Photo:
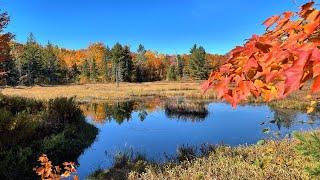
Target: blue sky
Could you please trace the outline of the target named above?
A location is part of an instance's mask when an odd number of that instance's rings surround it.
[[[8,11],[11,17],[11,22],[7,30],[14,33],[18,42],[25,42],[29,33],[33,32],[37,40],[43,44],[49,41],[62,47],[75,49],[79,49],[87,47],[89,43],[99,41],[111,46],[117,42],[125,44],[129,44],[132,50],[136,50],[138,44],[142,43],[147,49],[151,49],[159,52],[172,54],[177,53],[187,53],[194,43],[202,45],[208,52],[222,54],[227,52],[235,46],[243,44],[244,40],[254,34],[261,34],[264,28],[261,24],[265,19],[272,15],[288,10],[298,11],[298,7],[293,0],[27,0],[2,0],[0,3],[1,10]],[[296,0],[296,3],[300,4],[305,1]]]

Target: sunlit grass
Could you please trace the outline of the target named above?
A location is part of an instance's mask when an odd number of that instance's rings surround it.
[[[269,141],[262,145],[245,146],[235,147],[234,148],[222,146],[217,148],[207,157],[203,157],[177,164],[170,164],[163,166],[149,166],[144,173],[137,173],[133,171],[128,175],[129,179],[153,180],[186,179],[312,179],[310,175],[305,170],[306,166],[313,166],[309,158],[300,154],[296,150],[297,140],[290,140],[286,139],[281,141]]]
[[[72,97],[76,96],[76,99],[80,101],[89,101],[100,100],[104,101],[113,100],[124,100],[132,98],[141,97],[153,96],[164,97],[174,97],[181,96],[189,98],[206,99],[214,99],[214,93],[211,91],[207,93],[203,93],[200,87],[201,82],[153,82],[151,83],[120,83],[120,87],[116,87],[116,84],[107,83],[105,84],[95,84],[73,85],[65,85],[46,87],[39,86],[29,87],[7,88],[2,91],[3,94],[11,96],[20,96],[37,99],[46,100],[58,97]]]
[[[200,147],[200,155],[195,147],[187,146],[178,147],[177,156],[165,164],[159,164],[149,161],[145,158],[137,158],[134,156],[116,156],[114,165],[109,169],[103,170],[99,170],[90,176],[90,179],[115,179],[119,179],[142,180],[160,180],[183,179],[240,179],[300,179],[313,179],[306,169],[308,167],[313,167],[314,163],[309,156],[305,156],[298,152],[297,147],[301,142],[295,138],[291,139],[286,139],[279,141],[270,140],[258,145],[232,147],[226,146],[204,146],[207,148]],[[307,135],[311,132],[303,132],[302,135]],[[314,132],[319,134],[319,130]]]

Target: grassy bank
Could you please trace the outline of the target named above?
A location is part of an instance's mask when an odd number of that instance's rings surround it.
[[[95,84],[73,85],[65,85],[44,87],[40,86],[28,87],[6,88],[2,90],[3,95],[16,96],[20,96],[44,100],[52,99],[58,97],[72,97],[76,96],[76,99],[80,101],[99,101],[126,100],[132,98],[145,97],[149,96],[166,97],[175,97],[180,96],[189,98],[208,99],[214,99],[214,94],[212,91],[205,94],[203,94],[200,88],[201,82],[154,82],[150,83],[121,83],[119,87],[116,87],[116,84],[107,83],[105,84]]]
[[[106,170],[101,170],[92,175],[90,179],[120,179],[124,177],[134,180],[135,179],[149,180],[178,179],[313,179],[306,170],[307,167],[312,167],[315,165],[308,156],[304,156],[297,152],[296,147],[300,142],[296,139],[287,139],[280,141],[269,141],[262,145],[243,146],[231,148],[233,147],[218,146],[210,150],[211,151],[208,155],[190,160],[179,162],[170,163],[163,165],[158,165],[154,163],[149,163],[142,158],[130,160],[127,158],[122,158],[122,161],[116,160],[116,165],[110,169]],[[191,152],[191,149],[183,152],[185,153]]]

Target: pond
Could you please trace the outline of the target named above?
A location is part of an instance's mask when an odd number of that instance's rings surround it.
[[[138,152],[145,154],[147,158],[158,162],[164,162],[168,156],[174,156],[178,147],[183,145],[198,146],[205,143],[214,144],[224,144],[234,146],[239,145],[254,144],[261,139],[278,138],[282,138],[289,135],[294,131],[314,129],[319,127],[319,115],[308,115],[297,111],[272,108],[266,105],[244,105],[233,109],[229,104],[218,102],[188,101],[183,99],[167,100],[156,99],[139,100],[123,102],[83,104],[80,106],[86,117],[86,121],[98,128],[98,134],[94,142],[79,156],[78,161],[79,165],[78,170],[81,180],[100,168],[107,168],[111,166],[113,162],[113,157],[119,152],[129,151]]]

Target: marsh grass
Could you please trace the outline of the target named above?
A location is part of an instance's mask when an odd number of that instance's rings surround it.
[[[177,154],[173,156],[166,156],[165,164],[161,163],[157,161],[148,159],[145,154],[133,151],[132,149],[127,151],[122,152],[118,152],[113,158],[114,158],[113,164],[111,168],[105,170],[101,169],[97,170],[87,178],[90,180],[102,180],[106,179],[117,180],[121,180],[128,179],[130,172],[142,173],[146,173],[148,167],[158,168],[162,168],[162,166],[172,166],[182,163],[186,161],[190,161],[200,157],[207,157],[211,152],[215,151],[216,146],[208,144],[202,144],[199,148],[195,146],[183,145],[177,148]]]
[[[302,179],[310,179],[314,178],[306,171],[307,167],[313,166],[313,163],[309,157],[303,155],[297,151],[297,146],[301,142],[294,138],[292,139],[286,139],[279,141],[275,141],[271,140],[259,145],[242,146],[236,147],[209,145],[204,145],[199,147],[189,146],[182,146],[178,148],[177,155],[175,160],[171,160],[163,164],[151,163],[144,158],[140,158],[140,160],[130,159],[130,156],[120,156],[113,167],[107,170],[99,170],[92,175],[89,179],[128,179],[133,180],[137,179],[144,180],[149,180],[194,179],[234,179],[238,180],[243,179]],[[119,172],[122,173],[120,177]]]
[[[128,178],[132,180],[134,179],[149,180],[189,179],[240,179],[289,179],[313,179],[305,170],[311,163],[309,158],[298,153],[295,149],[298,142],[296,139],[286,139],[281,141],[268,141],[262,145],[258,145],[234,147],[222,146],[214,147],[210,152],[208,156],[199,157],[176,164],[169,164],[158,166],[148,166],[144,173],[130,172]]]
[[[27,87],[7,88],[3,89],[2,93],[6,95],[13,96],[21,96],[25,97],[38,99],[45,100],[53,99],[57,97],[73,97],[75,96],[78,101],[104,101],[123,100],[127,100],[132,98],[153,96],[160,97],[182,97],[204,99],[214,99],[215,97],[214,93],[211,91],[205,94],[201,91],[200,86],[201,82],[154,82],[150,83],[121,83],[118,89],[115,84],[108,83],[104,84],[93,84],[73,85],[69,85],[49,86],[45,87],[41,86]]]
[[[122,180],[127,179],[128,175],[131,171],[135,171],[136,172],[141,173],[145,172],[147,165],[151,165],[155,164],[151,161],[147,159],[145,154],[137,153],[136,153],[131,150],[130,151],[122,152],[118,152],[114,157],[114,159],[113,166],[107,170],[99,169],[87,178],[89,180],[102,180],[106,179],[115,180]]]
[[[164,107],[166,115],[171,118],[176,118],[184,120],[200,121],[206,118],[209,112],[208,113],[207,105],[205,102],[187,101],[182,101],[182,102],[170,100],[169,100],[165,103]]]

